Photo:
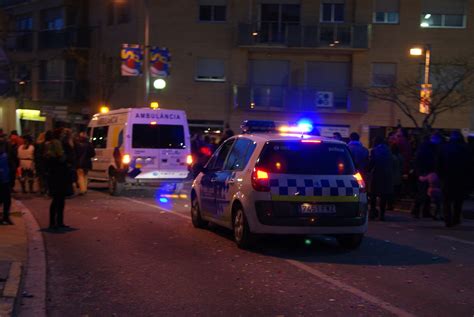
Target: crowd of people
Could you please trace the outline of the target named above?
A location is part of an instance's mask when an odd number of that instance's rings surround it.
[[[0,197],[3,204],[3,224],[13,224],[10,217],[11,199],[11,193],[15,191],[15,186],[18,180],[22,194],[34,194],[47,195],[51,197],[49,229],[55,230],[61,228],[68,228],[64,221],[64,210],[66,197],[76,195],[84,195],[87,191],[87,175],[92,166],[92,159],[96,154],[94,148],[85,132],[74,135],[70,129],[60,128],[41,133],[34,142],[32,135],[27,134],[19,136],[17,131],[12,131],[8,136],[0,129]]]
[[[422,137],[419,144],[410,141],[405,130],[399,128],[386,137],[378,136],[373,141],[373,146],[370,151],[363,146],[357,133],[351,133],[348,146],[353,156],[356,167],[361,173],[368,186],[369,197],[370,201],[369,214],[370,219],[385,220],[385,211],[393,209],[396,201],[402,197],[409,197],[415,199],[411,208],[411,213],[415,218],[426,217],[431,217],[436,220],[443,220],[448,228],[460,224],[463,202],[470,194],[474,186],[474,154],[465,141],[463,135],[457,131],[453,131],[447,139],[436,131]]]

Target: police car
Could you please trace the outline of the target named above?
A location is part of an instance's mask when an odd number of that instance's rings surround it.
[[[355,169],[351,155],[345,143],[331,139],[311,135],[307,133],[313,128],[309,125],[289,126],[279,126],[271,121],[245,121],[242,127],[244,132],[225,141],[213,154],[207,164],[194,180],[191,195],[191,213],[193,226],[203,228],[210,222],[226,227],[233,230],[235,242],[241,248],[250,247],[255,241],[256,235],[263,234],[290,235],[330,235],[336,237],[340,245],[349,249],[356,249],[361,243],[368,224],[367,209],[367,196],[364,182],[361,176]]]

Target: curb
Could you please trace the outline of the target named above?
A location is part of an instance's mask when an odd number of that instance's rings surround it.
[[[22,292],[20,300],[18,301],[21,305],[17,311],[17,315],[27,317],[31,316],[46,317],[46,258],[45,247],[43,237],[38,223],[30,211],[19,200],[14,200],[15,203],[22,212],[28,237],[28,254],[22,286]]]
[[[8,276],[5,283],[1,297],[0,308],[0,316],[12,316],[14,312],[15,308],[15,304],[17,304],[17,297],[19,293],[19,289],[21,281],[22,269],[22,262],[12,262],[10,265]]]

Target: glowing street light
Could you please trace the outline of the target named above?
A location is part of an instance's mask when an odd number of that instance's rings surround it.
[[[167,85],[165,80],[161,78],[157,78],[159,79],[154,80],[153,85],[155,89],[157,89],[161,90],[165,88],[166,86]]]
[[[413,56],[419,56],[423,55],[423,49],[418,47],[415,47],[410,49],[410,55]]]

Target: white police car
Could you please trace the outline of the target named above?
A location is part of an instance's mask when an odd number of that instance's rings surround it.
[[[298,127],[283,126],[278,128],[273,121],[246,121],[242,127],[247,132],[228,139],[217,149],[201,172],[194,181],[191,194],[191,213],[193,225],[199,228],[205,227],[210,222],[232,229],[237,246],[245,248],[252,244],[256,234],[333,235],[344,248],[354,249],[359,246],[367,229],[367,196],[364,183],[360,175],[355,169],[349,150],[343,142],[302,133]]]

